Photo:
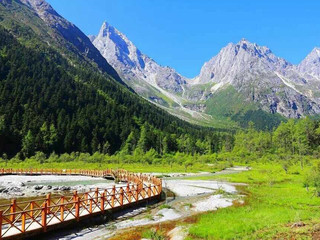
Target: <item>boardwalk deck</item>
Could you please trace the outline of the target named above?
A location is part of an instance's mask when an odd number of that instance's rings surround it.
[[[155,177],[149,175],[135,174],[122,170],[115,171],[110,169],[102,171],[92,170],[54,170],[32,169],[26,170],[0,169],[0,175],[14,174],[33,175],[41,174],[68,175],[78,175],[102,177],[111,176],[128,184],[124,188],[123,186],[104,189],[99,189],[79,194],[75,192],[71,195],[67,195],[52,199],[50,194],[45,198],[24,202],[19,202],[12,200],[11,204],[0,206],[0,239],[12,239],[24,237],[30,234],[40,233],[48,231],[54,226],[73,221],[78,221],[88,217],[103,214],[107,211],[119,208],[130,207],[134,204],[147,199],[152,199],[160,196],[162,189],[162,181]]]

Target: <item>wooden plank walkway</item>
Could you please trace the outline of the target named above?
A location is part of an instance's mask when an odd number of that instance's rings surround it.
[[[45,169],[0,169],[0,175],[48,175],[78,175],[98,177],[112,176],[116,179],[122,182],[127,182],[126,186],[121,186],[104,189],[95,188],[95,190],[83,193],[77,193],[76,191],[71,194],[53,198],[48,194],[45,198],[37,199],[30,201],[18,202],[14,199],[8,205],[0,205],[0,239],[9,239],[22,238],[32,233],[42,233],[47,231],[60,224],[73,221],[79,221],[84,218],[101,214],[113,209],[129,207],[141,201],[155,198],[160,196],[162,189],[162,180],[150,175],[136,174],[123,170],[67,170]]]

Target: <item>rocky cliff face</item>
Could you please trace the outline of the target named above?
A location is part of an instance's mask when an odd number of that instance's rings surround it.
[[[311,96],[308,88],[315,85],[310,86],[306,81],[297,70],[297,68],[285,60],[274,55],[269,48],[259,46],[244,39],[236,44],[230,44],[221,50],[218,55],[214,57],[204,65],[197,80],[197,84],[212,82],[216,84],[211,89],[212,94],[217,93],[226,86],[233,86],[237,91],[242,93],[248,102],[255,102],[264,110],[271,113],[279,113],[286,117],[297,118],[307,115],[320,114],[319,101]],[[310,68],[310,62],[314,63],[314,61],[308,61],[300,66],[301,72],[306,71]],[[311,72],[318,68],[313,66]]]
[[[181,94],[183,91],[183,87],[186,83],[186,79],[180,75],[172,68],[160,66],[155,61],[144,54],[123,34],[117,30],[117,29],[105,22],[102,26],[98,36],[90,37],[93,41],[94,46],[98,49],[103,56],[117,71],[123,78],[134,90],[150,100],[162,98],[161,94],[173,99],[174,103],[178,101],[172,97],[172,94]]]
[[[317,79],[320,79],[320,48],[317,48],[317,47],[313,49],[307,56],[296,68],[299,72],[307,75],[308,76],[313,77]]]
[[[277,71],[281,72],[290,64],[283,59],[277,57],[266,47],[261,47],[256,44],[253,44],[243,38],[239,43],[235,44],[230,43],[220,51],[218,55],[214,57],[202,67],[199,77],[199,83],[204,83],[212,81],[218,83],[222,82],[225,83],[231,83],[236,82],[239,77],[243,77],[252,78],[252,75],[262,75],[269,72]],[[246,81],[251,79],[242,79]]]

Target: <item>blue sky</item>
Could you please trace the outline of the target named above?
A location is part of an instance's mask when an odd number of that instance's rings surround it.
[[[299,62],[316,46],[320,46],[320,19],[319,15],[320,1],[268,0],[164,0],[47,0],[60,14],[75,24],[86,34],[97,34],[102,24],[105,20],[125,34],[140,50],[161,64],[173,67],[184,76],[191,77],[198,75],[202,65],[219,52],[219,50],[230,42],[238,42],[241,38],[245,38],[260,45],[266,45],[277,55],[286,59],[294,64]]]

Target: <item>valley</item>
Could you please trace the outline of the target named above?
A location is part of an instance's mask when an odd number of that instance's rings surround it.
[[[84,239],[141,240],[260,239],[320,239],[320,119],[320,55],[317,16],[318,2],[247,1],[129,1],[97,0],[93,1],[27,0],[0,0],[0,239]]]

